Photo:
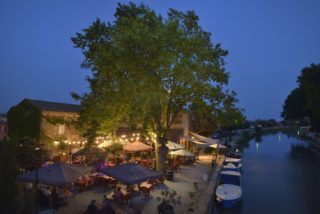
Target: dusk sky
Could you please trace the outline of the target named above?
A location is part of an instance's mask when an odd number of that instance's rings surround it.
[[[271,118],[280,119],[280,114],[284,100],[291,90],[296,87],[296,79],[302,68],[308,66],[312,63],[320,63],[320,0],[267,0],[261,1],[251,0],[152,0],[143,2],[158,13],[165,15],[169,8],[185,11],[194,10],[200,19],[200,25],[207,31],[212,32],[212,43],[221,43],[223,48],[228,50],[229,54],[226,58],[226,69],[230,74],[230,83],[227,88],[235,90],[238,94],[239,107],[243,108],[248,119],[267,119]],[[98,17],[104,21],[113,21],[117,2],[124,3],[128,1],[99,0],[95,1],[70,0],[0,0],[0,112],[7,112],[11,106],[15,105],[24,98],[61,102],[74,103],[69,93],[73,91],[82,93],[88,90],[88,85],[84,78],[91,72],[80,67],[83,57],[79,49],[75,49],[70,39],[76,33],[87,27]],[[133,1],[139,3],[142,1]]]

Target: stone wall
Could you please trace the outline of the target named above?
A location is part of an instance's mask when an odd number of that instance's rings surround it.
[[[74,112],[57,112],[43,111],[42,114],[41,128],[45,135],[47,136],[55,141],[65,141],[65,140],[73,142],[76,141],[80,141],[81,137],[80,133],[76,130],[74,122],[79,118],[78,113]],[[62,119],[67,122],[65,123],[55,123],[49,122],[51,121],[45,118],[57,118]]]

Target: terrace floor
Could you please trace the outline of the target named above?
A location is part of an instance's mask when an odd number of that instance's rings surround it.
[[[129,202],[129,203],[134,205],[135,209],[131,208],[127,205],[123,205],[122,207],[117,207],[116,213],[143,213],[141,214],[157,213],[157,207],[160,202],[156,198],[161,196],[161,191],[168,189],[176,191],[178,196],[181,196],[181,205],[174,205],[175,213],[187,213],[191,203],[193,203],[192,207],[196,209],[200,207],[203,209],[203,204],[210,197],[211,191],[208,192],[209,182],[206,178],[206,174],[209,172],[212,158],[212,155],[200,155],[199,160],[191,166],[183,166],[175,172],[173,181],[167,181],[163,184],[156,185],[150,193],[150,196],[145,196],[138,193],[133,196]],[[101,205],[104,195],[112,194],[113,189],[105,187],[101,187],[97,186],[76,194],[69,200],[68,204],[54,211],[55,214],[63,214],[67,213],[74,214],[84,213],[91,200],[96,200],[98,206]],[[194,194],[194,199],[190,199],[190,193]],[[195,181],[197,184],[197,188],[195,188]]]

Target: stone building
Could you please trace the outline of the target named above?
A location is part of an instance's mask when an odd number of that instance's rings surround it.
[[[179,143],[183,142],[189,134],[191,124],[190,123],[190,115],[187,113],[182,113],[182,112],[178,114],[176,118],[171,125],[170,129],[168,132],[168,140],[173,141]],[[120,126],[116,132],[115,133],[116,136],[128,135],[129,134],[130,135],[132,131],[130,129],[126,123],[127,122],[122,122]],[[138,125],[138,129],[142,127],[142,125]]]
[[[51,102],[34,100],[30,100],[30,102],[41,110],[42,119],[41,120],[41,130],[43,130],[44,134],[48,137],[54,141],[63,141],[75,143],[79,143],[82,139],[80,133],[75,129],[75,124],[79,116],[80,105],[61,103]]]
[[[80,105],[78,105],[54,102],[45,101],[28,99],[24,99],[18,104],[10,109],[9,113],[10,117],[8,118],[15,118],[11,124],[15,122],[17,126],[11,125],[11,126],[18,130],[11,130],[8,132],[14,132],[22,137],[26,134],[23,130],[31,120],[36,120],[38,113],[40,117],[38,120],[40,124],[29,124],[29,126],[38,126],[38,132],[30,134],[30,137],[37,138],[42,142],[46,143],[50,142],[54,143],[63,142],[74,145],[82,145],[83,139],[75,127],[75,123],[79,116]],[[190,116],[186,113],[180,113],[172,124],[168,134],[168,139],[172,141],[179,142],[183,141],[184,137],[187,136],[190,130]],[[123,124],[116,133],[119,136],[123,134],[130,134],[127,126]],[[24,124],[26,125],[19,125]]]
[[[24,99],[19,103],[11,108],[8,113],[8,117],[9,137],[29,137],[38,140],[43,143],[52,143],[56,141],[71,142],[78,142],[81,140],[81,136],[75,127],[75,123],[79,115],[80,106],[78,105],[62,103],[28,99]]]

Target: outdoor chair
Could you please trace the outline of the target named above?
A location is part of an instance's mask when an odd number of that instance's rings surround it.
[[[116,184],[116,180],[110,178],[103,180],[105,181],[105,185],[111,188],[115,188]]]
[[[150,195],[150,189],[146,188],[148,187],[139,186],[139,190],[143,195],[148,196]]]
[[[157,178],[157,183],[160,184],[164,184],[165,180],[165,178],[163,177],[158,179]]]
[[[129,197],[129,196],[118,197],[114,194],[113,193],[112,200],[112,201],[118,205],[123,205],[128,203]]]

